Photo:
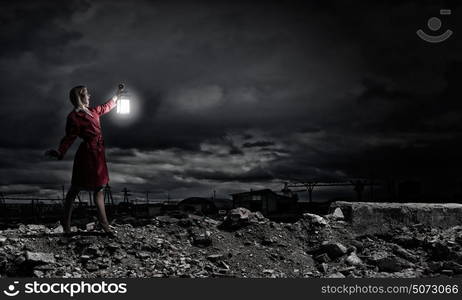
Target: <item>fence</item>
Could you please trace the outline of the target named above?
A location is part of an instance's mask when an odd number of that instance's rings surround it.
[[[47,188],[54,187],[54,190],[59,191],[55,197],[38,197],[29,192],[16,192],[10,193],[0,192],[0,220],[6,223],[25,220],[31,221],[37,221],[58,220],[61,215],[65,198],[65,190],[64,186],[58,186],[47,186]],[[160,193],[158,192],[149,191],[137,192],[136,194],[145,196],[141,199],[137,197],[133,199],[133,195],[127,188],[121,189],[119,199],[115,199],[111,187],[107,185],[104,189],[104,200],[108,214],[113,215],[122,212],[138,215],[145,211],[135,206],[162,204],[171,202],[169,193],[165,199],[151,199],[148,197]],[[90,210],[94,210],[95,208],[93,193],[86,191],[81,191],[75,200],[74,215],[85,214]],[[117,205],[122,203],[124,205]]]

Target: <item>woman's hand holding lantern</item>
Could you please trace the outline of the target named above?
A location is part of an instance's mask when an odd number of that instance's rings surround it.
[[[130,96],[125,87],[123,83],[118,84],[117,99],[117,113],[120,114],[128,115],[130,112]]]
[[[116,92],[116,96],[115,94],[112,98],[113,101],[118,102],[119,99],[120,101],[120,96],[122,93],[124,89],[124,83],[123,85],[122,83],[118,85],[118,88]]]

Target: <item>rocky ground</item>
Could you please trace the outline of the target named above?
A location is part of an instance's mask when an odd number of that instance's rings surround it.
[[[338,209],[332,214],[323,217],[307,213],[295,223],[276,223],[265,218],[259,213],[252,213],[244,209],[236,209],[225,221],[193,215],[185,215],[181,217],[161,216],[148,220],[136,220],[129,218],[114,220],[113,224],[117,232],[115,237],[103,236],[91,223],[75,229],[73,236],[64,236],[60,225],[25,225],[0,231],[0,275],[4,277],[15,276],[94,278],[99,277],[260,277],[278,278],[283,277],[422,277],[443,276],[462,277],[462,226],[441,230],[426,228],[418,224],[411,227],[398,227],[390,230],[387,234],[375,235],[363,235],[353,232],[347,222],[343,221],[342,212]]]

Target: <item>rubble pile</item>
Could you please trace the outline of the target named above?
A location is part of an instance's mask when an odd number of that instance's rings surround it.
[[[115,237],[109,237],[100,233],[94,224],[83,224],[71,235],[64,235],[60,224],[44,225],[29,224],[0,231],[0,276],[5,277],[71,277],[75,278],[116,277],[189,277],[193,278],[212,277],[268,277],[272,278],[295,277],[426,277],[441,276],[462,277],[462,226],[456,226],[445,230],[426,227],[420,224],[391,228],[387,233],[373,234],[361,234],[352,230],[349,223],[344,221],[342,210],[336,209],[331,215],[321,216],[307,213],[295,223],[282,223],[271,221],[258,212],[251,212],[244,208],[231,210],[225,219],[218,220],[207,217],[192,215],[176,216],[161,216],[133,225],[130,219],[117,219],[112,223],[116,229]]]

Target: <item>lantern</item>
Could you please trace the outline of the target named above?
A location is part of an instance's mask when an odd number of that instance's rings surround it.
[[[130,96],[123,84],[119,84],[119,98],[116,112],[119,114],[129,114],[130,112]]]

